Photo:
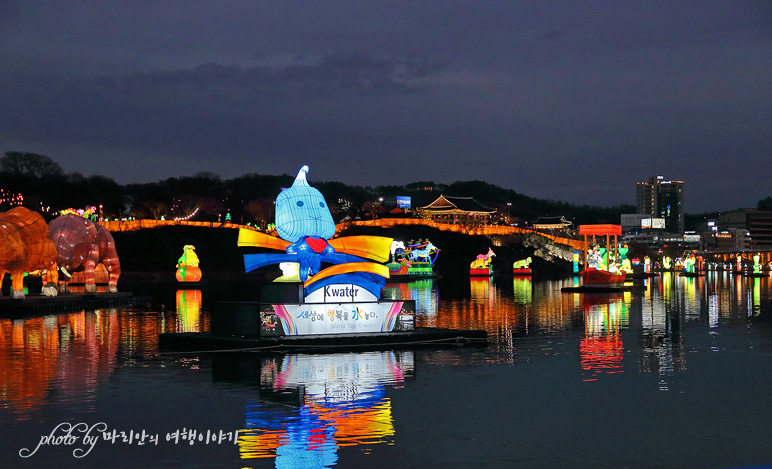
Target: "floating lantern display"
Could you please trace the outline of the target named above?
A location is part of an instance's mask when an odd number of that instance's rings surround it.
[[[614,225],[601,224],[597,225],[580,225],[579,232],[584,238],[585,268],[580,272],[585,286],[601,286],[620,285],[625,281],[625,272],[619,269],[620,249],[617,244],[617,237],[621,235],[621,225]],[[605,238],[605,242],[602,246],[596,242],[596,236]],[[592,236],[592,246],[590,242],[588,236]]]
[[[414,329],[414,304],[409,301],[380,301],[381,290],[389,276],[389,268],[377,262],[388,262],[393,239],[373,236],[354,236],[333,238],[336,228],[323,195],[307,183],[308,166],[302,166],[292,186],[277,195],[275,208],[277,237],[251,230],[240,229],[238,245],[283,250],[284,254],[244,254],[246,272],[271,264],[297,263],[299,281],[303,284],[303,304],[260,304],[261,324],[275,324],[274,318],[281,324],[268,330],[261,327],[261,334],[280,335],[379,332]],[[322,263],[334,264],[322,269]]]
[[[692,252],[685,252],[682,261],[682,271],[680,275],[693,277],[702,275],[699,272],[702,266],[702,258],[697,256]]]
[[[176,265],[176,279],[180,282],[197,282],[202,278],[202,273],[199,267],[199,259],[195,251],[195,247],[192,245],[185,245],[183,248],[183,253]]]
[[[763,266],[761,262],[761,258],[760,254],[753,254],[752,257],[753,264],[752,267],[752,271],[747,274],[748,276],[753,277],[758,277],[765,276],[765,273],[763,271]]]
[[[530,276],[532,273],[530,266],[532,259],[531,257],[527,257],[527,258],[513,262],[513,275],[518,276]]]
[[[492,261],[495,256],[495,252],[490,247],[487,253],[478,255],[474,261],[470,265],[470,275],[475,276],[489,276],[493,275],[493,270]]]
[[[392,262],[388,264],[390,275],[392,279],[402,279],[429,278],[434,277],[433,266],[440,250],[432,242],[427,239],[411,240],[407,245],[402,241],[394,241],[391,246],[392,258]]]
[[[8,272],[12,280],[11,293],[11,299],[21,299],[25,297],[23,280],[26,273],[44,275],[44,282],[43,293],[47,296],[57,296],[55,284],[57,280],[57,272],[56,268],[57,254],[56,247],[49,237],[49,227],[41,215],[26,208],[19,206],[0,214],[0,284]]]
[[[103,264],[108,272],[107,292],[117,292],[117,282],[121,273],[120,263],[113,238],[109,231],[102,226],[90,220],[74,214],[68,214],[57,217],[49,223],[50,237],[56,247],[58,267],[63,275],[59,275],[59,292],[68,291],[68,284],[72,278],[72,272],[83,272],[84,284],[84,292],[89,293],[97,293],[95,268],[99,263]]]

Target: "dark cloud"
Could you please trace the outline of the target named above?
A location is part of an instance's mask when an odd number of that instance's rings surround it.
[[[752,205],[772,192],[772,138],[769,131],[772,65],[772,9],[767,2],[537,2],[503,1],[386,2],[228,1],[109,2],[80,0],[65,2],[32,0],[0,3],[0,32],[5,40],[0,51],[0,150],[43,152],[61,163],[66,171],[105,174],[127,183],[210,170],[229,178],[247,172],[294,173],[301,164],[311,164],[310,179],[374,185],[431,179],[442,182],[477,178],[537,197],[580,203],[610,205],[634,202],[634,183],[655,174],[687,181],[687,209],[696,211]]]

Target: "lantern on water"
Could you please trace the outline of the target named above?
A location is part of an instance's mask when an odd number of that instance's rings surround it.
[[[185,245],[183,248],[183,255],[178,259],[177,266],[176,277],[179,282],[197,282],[202,278],[202,273],[199,267],[199,260],[195,252],[195,247],[191,245]]]

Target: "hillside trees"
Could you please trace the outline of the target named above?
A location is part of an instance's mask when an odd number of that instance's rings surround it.
[[[226,214],[230,214],[232,221],[240,223],[252,222],[262,226],[273,222],[273,202],[282,189],[292,185],[295,176],[250,173],[224,181],[219,175],[209,172],[200,172],[190,176],[173,177],[150,183],[120,185],[110,178],[98,175],[86,176],[79,173],[66,174],[58,163],[46,156],[27,152],[7,152],[0,160],[0,188],[24,194],[24,206],[36,210],[49,205],[52,213],[68,207],[81,208],[91,205],[104,207],[104,215],[112,218],[126,215],[144,218],[171,218],[188,216],[198,209],[193,220],[224,221]],[[618,223],[621,213],[635,213],[632,205],[604,207],[579,206],[567,203],[533,198],[483,181],[457,181],[451,184],[443,184],[432,181],[419,181],[407,184],[372,187],[355,186],[333,181],[314,181],[313,185],[324,195],[334,219],[382,216],[384,207],[378,203],[380,197],[411,196],[413,207],[425,206],[441,194],[460,197],[471,196],[484,205],[495,208],[501,213],[532,222],[542,216],[564,216],[575,224],[602,223]],[[759,202],[759,207],[772,207],[772,197]],[[124,212],[124,207],[129,207],[131,212]]]

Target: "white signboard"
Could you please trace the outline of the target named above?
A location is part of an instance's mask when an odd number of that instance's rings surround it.
[[[325,286],[314,291],[305,297],[305,303],[322,303],[363,302],[378,301],[378,299],[369,291],[359,286],[352,284],[334,284]]]
[[[261,312],[265,324],[273,324],[280,323],[283,335],[342,334],[371,333],[415,330],[415,301],[380,301],[372,302],[284,304],[263,305]],[[275,315],[275,322],[267,317]]]
[[[641,220],[641,224],[642,228],[663,229],[665,228],[665,218],[646,218]]]

